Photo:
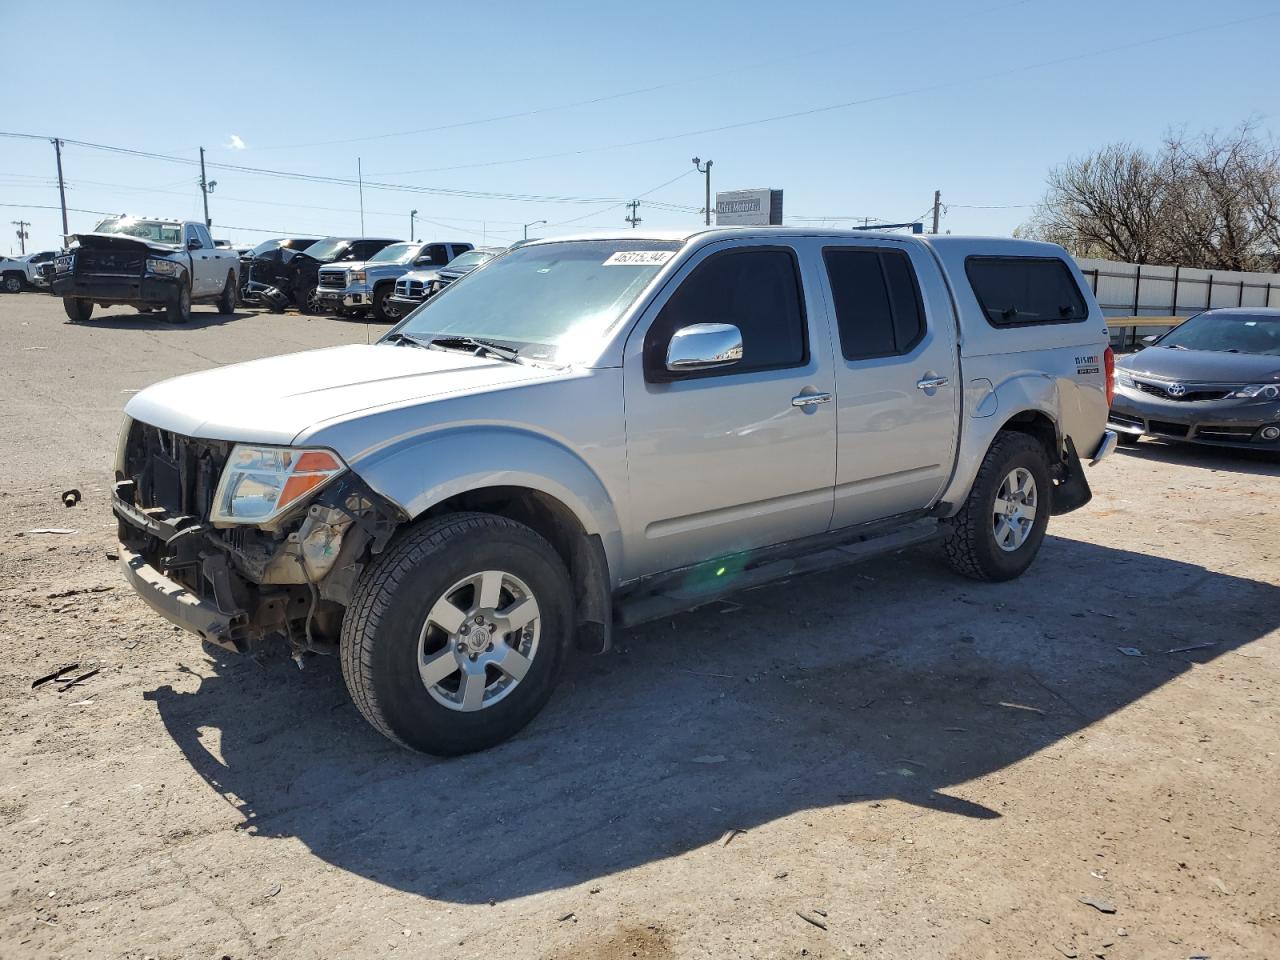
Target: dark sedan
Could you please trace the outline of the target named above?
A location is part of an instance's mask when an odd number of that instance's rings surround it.
[[[1280,309],[1237,308],[1210,310],[1192,317],[1137,353],[1116,361],[1115,392],[1108,425],[1118,433],[1122,443],[1135,444],[1143,435],[1202,444],[1280,451]]]

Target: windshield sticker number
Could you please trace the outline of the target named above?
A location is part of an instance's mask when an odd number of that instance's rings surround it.
[[[626,265],[639,266],[662,265],[669,261],[674,254],[674,251],[622,251],[613,253],[610,257],[605,260],[603,265],[608,266]]]

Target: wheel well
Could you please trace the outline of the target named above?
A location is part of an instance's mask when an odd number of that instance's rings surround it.
[[[476,511],[503,516],[527,526],[546,539],[559,556],[569,572],[574,594],[580,645],[604,650],[609,646],[612,621],[612,593],[607,561],[599,537],[588,535],[575,514],[561,501],[541,491],[515,486],[493,486],[457,494],[431,507],[423,516],[429,518],[460,511]]]
[[[1001,432],[1020,432],[1032,437],[1039,442],[1044,449],[1050,465],[1055,466],[1063,461],[1062,442],[1056,425],[1050,417],[1040,411],[1023,411],[1011,417],[1000,428]]]

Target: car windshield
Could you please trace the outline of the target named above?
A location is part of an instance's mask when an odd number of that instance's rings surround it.
[[[351,240],[332,238],[318,241],[304,251],[306,255],[320,262],[330,262],[342,254],[351,244]]]
[[[1160,339],[1159,347],[1280,356],[1280,314],[1217,313],[1207,312],[1192,317]]]
[[[447,263],[446,268],[456,270],[460,269],[469,270],[493,258],[495,254],[479,251],[469,251],[456,257]]]
[[[254,257],[262,256],[275,250],[283,245],[284,241],[280,239],[271,239],[263,242],[252,248],[250,255]]]
[[[95,227],[95,232],[125,235],[163,244],[180,245],[182,228],[180,223],[163,221],[147,220],[125,217],[105,219]]]
[[[408,264],[413,260],[421,248],[420,244],[406,243],[395,243],[384,248],[368,259],[368,263],[387,263]]]
[[[565,362],[592,356],[603,336],[681,246],[676,241],[591,240],[537,244],[516,249],[471,272],[417,308],[395,330],[422,341],[440,337],[465,337],[495,341],[519,348],[521,356]]]

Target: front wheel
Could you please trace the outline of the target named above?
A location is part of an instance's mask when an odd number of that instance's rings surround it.
[[[316,315],[322,311],[316,284],[311,283],[302,285],[295,293],[295,304],[301,313],[308,315]]]
[[[500,516],[466,512],[429,521],[405,533],[359,580],[342,626],[340,646],[343,675],[358,709],[381,734],[412,749],[439,755],[457,755],[485,749],[506,740],[526,725],[549,699],[565,660],[573,622],[571,583],[562,561],[546,540],[527,527]]]
[[[23,277],[15,273],[4,274],[3,281],[3,289],[9,293],[18,293],[22,291],[25,285]]]
[[[166,322],[173,324],[181,324],[189,321],[191,308],[190,289],[185,283],[181,283],[176,297],[166,305]]]
[[[91,300],[80,298],[64,298],[63,302],[65,311],[69,319],[75,322],[86,322],[91,318],[94,306]]]
[[[1019,576],[1031,565],[1042,543],[1051,509],[1052,485],[1045,449],[1035,438],[1023,433],[1007,432],[999,434],[985,456],[966,501],[957,515],[942,521],[944,550],[952,568],[971,578],[988,581],[1003,581]]]
[[[389,285],[376,291],[374,297],[374,304],[373,311],[375,319],[380,322],[395,322],[400,318],[401,312],[398,306],[389,301],[394,292],[394,288]]]

